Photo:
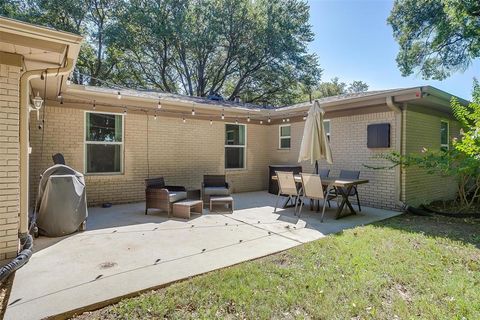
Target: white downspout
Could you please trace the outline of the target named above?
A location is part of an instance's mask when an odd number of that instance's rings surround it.
[[[398,154],[403,155],[402,149],[403,135],[403,111],[398,105],[394,103],[392,95],[386,98],[386,103],[390,110],[395,111],[395,122],[396,120],[395,129],[395,149]],[[396,204],[405,209],[406,205],[402,200],[402,165],[395,166],[395,173],[396,177],[395,182],[396,198],[395,200]]]
[[[26,71],[20,78],[19,123],[19,128],[20,132],[19,136],[20,148],[20,204],[19,227],[19,234],[22,235],[28,233],[28,218],[29,200],[28,198],[29,188],[29,106],[30,80],[41,77],[43,73],[48,77],[55,77],[70,74],[74,68],[74,59],[67,59],[65,67],[34,70]]]

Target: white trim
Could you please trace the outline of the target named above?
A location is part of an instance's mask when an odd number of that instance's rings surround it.
[[[124,152],[125,134],[125,114],[121,113],[84,110],[83,137],[83,172],[85,175],[94,176],[119,175],[124,175],[124,160],[125,156]],[[109,142],[107,141],[86,141],[86,118],[88,113],[118,115],[122,117],[122,142],[114,141]],[[107,145],[105,144],[114,145],[120,145],[120,172],[87,172],[87,166],[86,162],[87,156],[87,150],[86,146],[89,144],[98,144]]]
[[[331,120],[329,119],[324,119],[323,121],[324,125],[327,121],[329,125],[328,128],[329,128],[328,132],[326,132],[327,137],[330,141],[331,133]]]
[[[284,150],[288,150],[291,149],[291,145],[292,141],[291,136],[291,124],[281,124],[283,125],[279,125],[279,129],[278,134],[279,138],[278,139],[278,149]],[[290,127],[290,135],[286,136],[282,136],[281,131],[282,127]],[[282,139],[289,139],[290,141],[290,147],[282,147],[281,143]]]
[[[445,148],[448,150],[449,150],[450,146],[450,132],[449,121],[445,119],[441,119],[440,122],[440,149]],[[445,144],[442,143],[442,138],[441,133],[442,123],[446,123],[447,125],[447,143]]]
[[[247,167],[247,140],[248,142],[247,136],[248,138],[247,130],[247,126],[246,124],[225,122],[224,131],[224,140],[225,142],[226,126],[229,125],[244,126],[245,130],[244,131],[245,136],[244,139],[245,142],[244,145],[232,145],[224,144],[224,169],[227,171],[232,171],[245,170]],[[243,162],[243,167],[241,168],[226,168],[225,166],[226,154],[225,156],[226,149],[227,147],[232,148],[244,148],[243,157],[244,157]]]

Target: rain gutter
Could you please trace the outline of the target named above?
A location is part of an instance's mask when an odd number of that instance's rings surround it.
[[[42,76],[49,77],[56,77],[70,74],[73,70],[75,65],[73,59],[67,57],[65,67],[32,70],[25,72],[20,79],[20,101],[19,105],[20,129],[19,139],[20,145],[20,204],[19,227],[19,235],[23,236],[28,233],[28,213],[29,201],[28,197],[29,183],[29,155],[30,151],[29,138],[29,115],[30,93],[30,82],[32,79],[41,78]]]
[[[395,150],[400,156],[404,155],[402,144],[404,139],[403,137],[405,132],[404,127],[404,111],[399,105],[394,102],[394,96],[386,96],[386,104],[390,110],[395,113]],[[395,200],[396,204],[402,208],[406,208],[406,204],[402,200],[403,195],[402,188],[402,180],[403,170],[401,165],[395,166],[395,174],[396,178],[395,181],[396,198]]]

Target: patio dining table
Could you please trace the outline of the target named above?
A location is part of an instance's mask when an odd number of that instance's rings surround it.
[[[332,188],[336,189],[337,194],[341,196],[342,200],[336,211],[336,219],[351,215],[356,214],[356,212],[349,200],[349,197],[352,189],[358,185],[365,184],[370,181],[366,179],[348,179],[332,177],[321,178],[322,186],[326,187],[327,193]],[[296,183],[301,184],[302,180],[301,175],[295,173],[294,178]],[[347,206],[350,212],[346,214],[343,213],[345,206]],[[272,179],[277,181],[277,176],[273,176]],[[284,205],[286,208],[288,201]]]

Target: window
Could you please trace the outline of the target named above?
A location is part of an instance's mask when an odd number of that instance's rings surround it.
[[[85,133],[85,173],[121,173],[123,170],[123,115],[102,113],[86,112]]]
[[[226,124],[225,127],[225,169],[241,169],[245,168],[245,156],[246,134],[246,125]]]
[[[445,151],[449,149],[449,122],[447,121],[442,120],[441,122],[440,133],[440,140],[441,148],[439,148],[443,151]]]
[[[291,126],[289,125],[280,125],[279,128],[279,148],[282,149],[290,149],[291,145]]]
[[[328,140],[330,141],[330,131],[331,133],[330,124],[330,120],[324,120],[324,126]]]

